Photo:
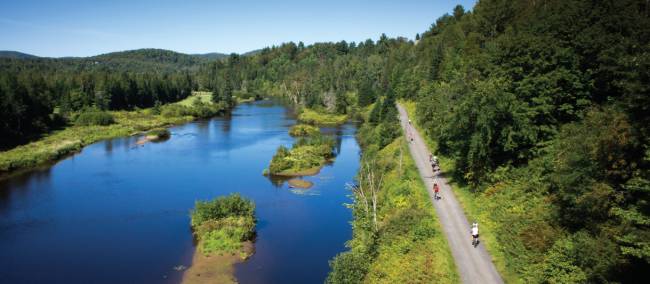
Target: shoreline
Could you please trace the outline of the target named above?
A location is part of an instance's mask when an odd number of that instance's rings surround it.
[[[183,116],[164,117],[160,114],[150,114],[150,108],[132,111],[110,111],[116,118],[116,123],[105,126],[83,126],[73,125],[49,133],[37,140],[0,152],[0,181],[5,180],[30,171],[52,167],[57,163],[78,153],[86,146],[105,140],[142,135],[146,136],[148,131],[158,128],[169,128],[200,120],[225,116],[225,112],[208,118],[195,117],[187,115]],[[240,104],[253,102],[256,100],[238,100],[234,108]],[[144,138],[144,143],[136,144],[136,146],[141,146],[153,140]]]

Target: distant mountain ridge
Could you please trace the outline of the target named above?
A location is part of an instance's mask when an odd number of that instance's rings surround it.
[[[34,55],[20,52],[16,51],[2,50],[0,52],[0,58],[4,58],[21,59],[26,59],[39,58],[39,57]]]
[[[141,48],[143,49],[138,49],[119,51],[90,56],[82,57],[69,56],[61,57],[43,57],[17,51],[5,50],[0,50],[0,58],[21,59],[35,59],[40,58],[63,59],[95,59],[100,60],[123,59],[166,61],[192,61],[192,58],[202,60],[219,60],[227,57],[231,54],[217,52],[188,54],[165,49],[147,48]],[[245,56],[253,55],[259,52],[262,49],[259,49],[239,54]]]
[[[191,56],[199,57],[207,59],[220,59],[225,58],[229,56],[229,54],[214,52],[210,53],[198,54],[191,54]]]

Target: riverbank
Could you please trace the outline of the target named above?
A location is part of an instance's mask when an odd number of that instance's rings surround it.
[[[412,283],[456,283],[460,281],[452,256],[433,207],[430,204],[429,197],[414,163],[409,154],[405,139],[401,136],[393,139],[386,145],[383,141],[386,136],[382,129],[386,129],[386,124],[396,124],[396,117],[388,117],[374,124],[366,120],[358,132],[357,137],[362,147],[362,166],[359,170],[356,186],[349,186],[355,201],[350,206],[354,218],[352,223],[353,233],[352,239],[346,243],[349,250],[336,256],[330,263],[331,270],[326,283]]]
[[[85,146],[99,141],[113,138],[145,134],[147,131],[159,128],[164,128],[189,122],[194,120],[223,114],[226,110],[226,106],[214,104],[210,101],[208,92],[195,92],[195,94],[179,102],[159,107],[130,111],[109,111],[115,122],[109,125],[77,125],[73,124],[63,129],[51,132],[38,140],[0,153],[0,179],[4,179],[15,173],[31,169],[43,165],[55,162],[70,155],[78,152]],[[247,100],[238,100],[239,104]]]

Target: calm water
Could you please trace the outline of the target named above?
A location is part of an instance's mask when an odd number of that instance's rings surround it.
[[[161,143],[149,143],[142,147],[135,147],[136,137],[114,139],[87,146],[81,153],[60,162],[48,169],[28,173],[0,182],[0,283],[178,283],[183,272],[173,270],[176,265],[190,266],[194,248],[189,222],[189,211],[196,199],[208,199],[236,192],[256,201],[258,218],[256,252],[248,261],[236,267],[236,276],[241,283],[322,283],[328,272],[328,260],[345,249],[344,244],[351,236],[351,213],[343,204],[349,202],[344,184],[352,181],[358,167],[359,149],[353,136],[355,129],[351,125],[325,130],[340,141],[338,158],[334,164],[326,167],[319,175],[307,178],[316,184],[307,192],[296,192],[283,185],[278,185],[261,175],[279,145],[291,145],[293,139],[287,135],[288,128],[296,122],[287,109],[272,102],[265,101],[237,106],[231,118],[219,118],[171,128],[172,139]]]

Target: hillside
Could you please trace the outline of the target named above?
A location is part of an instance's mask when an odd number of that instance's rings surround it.
[[[0,51],[0,58],[20,59],[29,59],[38,58],[38,56],[33,55],[16,51],[11,51],[4,50]]]
[[[225,58],[229,56],[230,55],[223,53],[214,52],[210,53],[196,54],[191,54],[191,56],[211,60],[216,60]]]

